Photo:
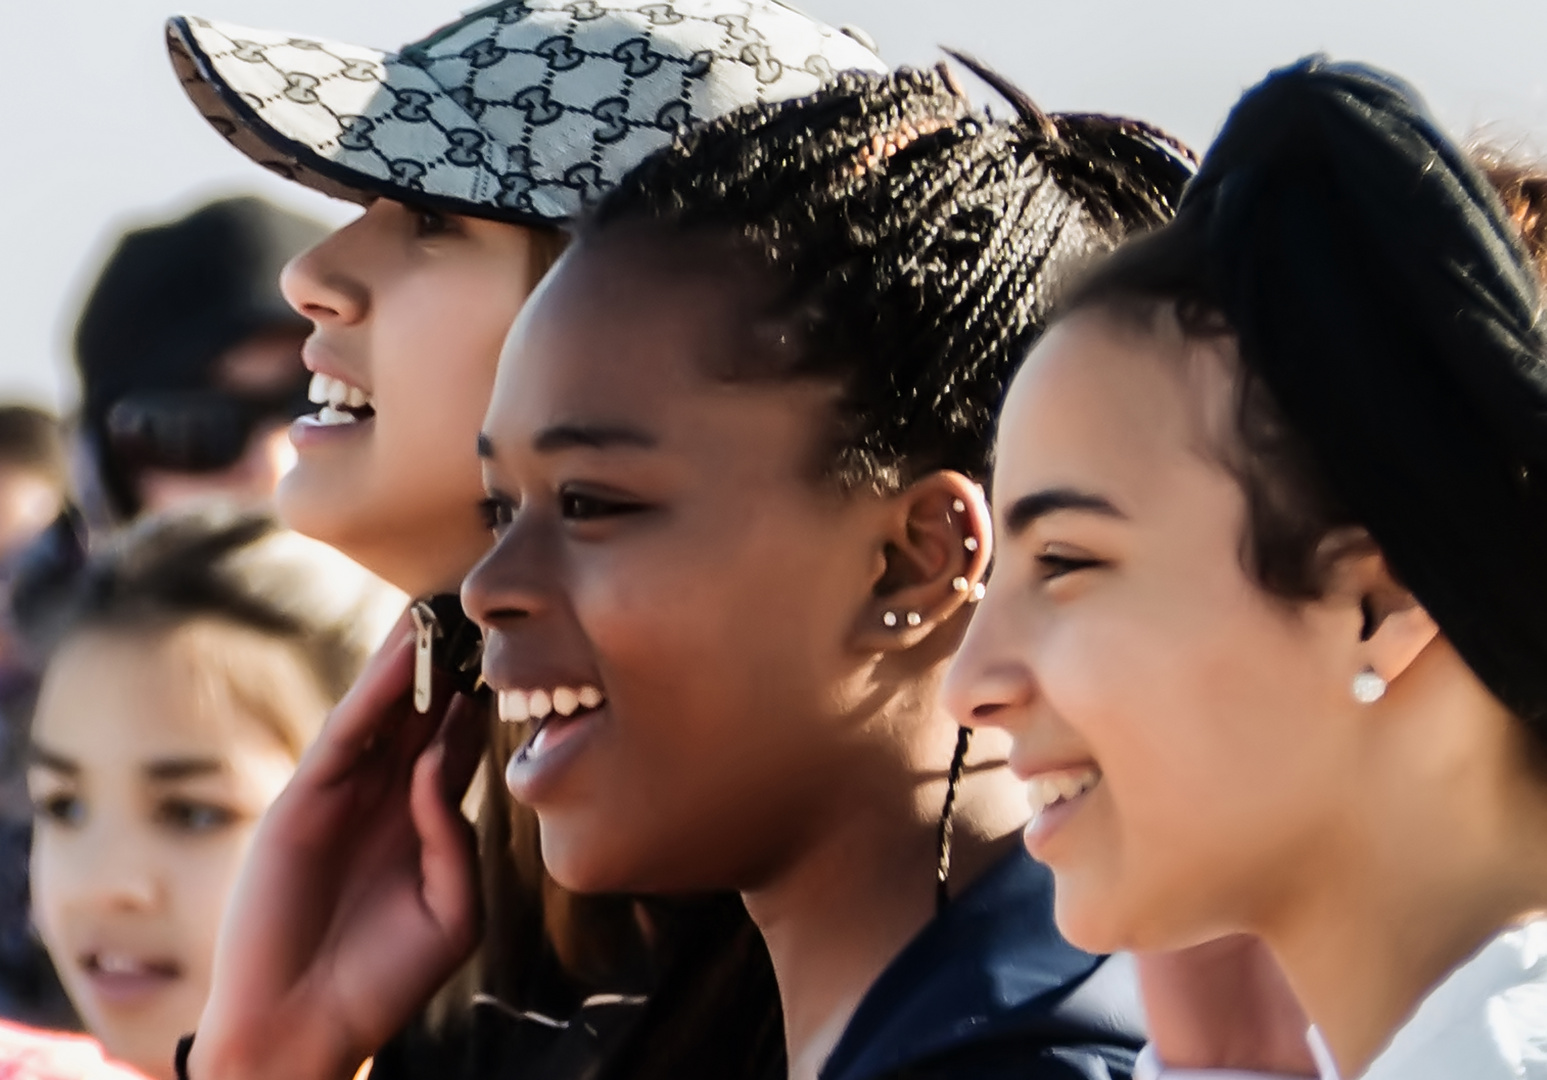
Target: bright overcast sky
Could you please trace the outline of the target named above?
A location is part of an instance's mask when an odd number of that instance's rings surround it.
[[[804,0],[806,9],[835,23],[854,23],[871,33],[891,63],[933,63],[940,43],[971,51],[1012,77],[1049,109],[1119,112],[1151,120],[1202,148],[1239,92],[1271,69],[1313,50],[1381,64],[1415,82],[1453,133],[1483,131],[1507,145],[1547,150],[1547,4],[1540,0],[883,0]],[[268,176],[228,147],[189,107],[169,71],[160,34],[168,0],[3,0],[9,49],[0,69],[0,111],[6,211],[0,230],[0,394],[69,408],[75,391],[68,369],[68,340],[82,292],[120,226],[168,217],[216,194],[256,190],[335,222],[347,217],[348,208]],[[221,19],[380,46],[396,46],[456,17],[459,0],[208,0],[196,13]]]

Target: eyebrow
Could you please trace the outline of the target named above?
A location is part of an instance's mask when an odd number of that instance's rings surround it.
[[[620,425],[562,424],[543,430],[533,441],[534,450],[539,453],[553,453],[570,449],[606,449],[620,447],[652,449],[658,445],[656,438],[638,429]]]
[[[170,782],[218,773],[225,771],[225,763],[219,759],[209,758],[182,758],[153,761],[144,766],[144,771],[148,778],[154,781]]]
[[[40,767],[69,776],[77,776],[80,772],[80,765],[43,747],[35,742],[31,742],[28,748],[27,757],[28,766]]]
[[[225,770],[226,764],[218,758],[169,758],[150,762],[142,768],[148,779],[158,782],[172,782],[219,773]],[[44,768],[68,776],[78,776],[82,771],[79,764],[34,742],[29,746],[28,765]]]
[[[1005,516],[1005,528],[1008,536],[1015,537],[1023,533],[1039,519],[1055,512],[1075,510],[1126,520],[1126,516],[1111,502],[1102,496],[1069,488],[1055,488],[1041,491],[1021,497],[1011,505]]]
[[[550,454],[572,449],[594,449],[598,450],[622,447],[641,449],[655,449],[659,444],[655,437],[638,429],[620,425],[564,424],[545,429],[533,441],[534,450],[539,453]],[[496,456],[494,441],[487,433],[480,433],[477,438],[477,453],[480,459],[493,460]]]

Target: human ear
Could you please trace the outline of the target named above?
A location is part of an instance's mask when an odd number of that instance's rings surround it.
[[[1389,685],[1399,678],[1439,634],[1438,625],[1409,589],[1392,572],[1383,555],[1363,530],[1350,530],[1325,542],[1322,550],[1329,553],[1329,598],[1352,608],[1357,617],[1357,640],[1352,649],[1359,670],[1370,669]]]
[[[990,516],[982,488],[960,473],[942,470],[929,474],[888,499],[879,546],[882,569],[855,627],[855,645],[863,651],[889,651],[910,647],[929,637],[935,630],[980,598],[992,551]]]

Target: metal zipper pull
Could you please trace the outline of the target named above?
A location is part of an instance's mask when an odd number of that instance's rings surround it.
[[[414,676],[414,707],[419,714],[427,714],[431,708],[433,689],[433,642],[442,632],[438,618],[429,604],[423,601],[415,601],[410,610],[416,633]]]

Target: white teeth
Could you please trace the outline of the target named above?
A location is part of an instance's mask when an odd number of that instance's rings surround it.
[[[606,700],[598,687],[587,685],[578,688],[560,687],[549,690],[524,691],[519,689],[503,690],[497,695],[498,713],[502,721],[516,723],[545,719],[551,712],[567,719],[582,709],[595,709]]]
[[[342,411],[331,405],[324,405],[316,415],[317,422],[323,425],[332,426],[339,426],[357,423],[359,419],[356,415]]]
[[[308,398],[312,403],[330,407],[337,411],[346,408],[363,408],[371,405],[371,398],[365,391],[336,378],[320,373],[314,373],[308,388]]]
[[[1039,814],[1048,808],[1060,802],[1072,800],[1095,786],[1101,775],[1098,770],[1090,768],[1076,771],[1068,771],[1032,777],[1028,782],[1028,799],[1034,814]]]
[[[523,723],[530,719],[530,712],[527,693],[520,690],[506,690],[498,693],[498,714],[501,721],[513,723]]]
[[[116,975],[127,975],[140,973],[144,966],[129,958],[110,954],[100,954],[96,959],[96,967],[105,974]]]

